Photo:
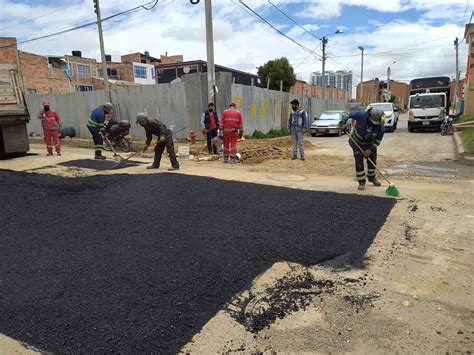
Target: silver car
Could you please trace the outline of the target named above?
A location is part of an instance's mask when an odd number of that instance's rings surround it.
[[[347,112],[340,110],[335,110],[331,111],[326,111],[321,114],[319,118],[315,118],[315,119],[310,128],[311,134],[314,138],[318,134],[334,134],[339,136],[350,131],[351,120],[349,120],[349,115]]]

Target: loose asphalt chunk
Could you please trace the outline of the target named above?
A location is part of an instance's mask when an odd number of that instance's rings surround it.
[[[61,353],[175,353],[239,292],[249,287],[251,281],[278,261],[284,260],[309,265],[349,252],[352,265],[362,267],[362,258],[395,203],[393,199],[300,190],[174,174],[123,175],[68,178],[39,174],[29,174],[0,171],[0,327],[0,332],[48,352]]]

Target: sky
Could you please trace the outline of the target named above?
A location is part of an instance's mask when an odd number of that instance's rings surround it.
[[[322,69],[320,37],[328,37],[326,70],[352,70],[354,86],[361,80],[361,52],[358,47],[364,47],[363,81],[375,78],[386,79],[388,66],[393,80],[407,81],[417,77],[445,75],[453,78],[455,74],[455,56],[454,39],[459,36],[459,67],[463,78],[466,69],[467,47],[464,40],[464,24],[471,22],[474,1],[456,0],[270,0],[212,0],[213,16],[215,63],[256,74],[257,67],[272,59],[286,56],[301,80],[309,81],[310,73]],[[106,53],[112,55],[114,61],[119,61],[122,54],[147,51],[158,58],[161,54],[183,54],[185,60],[206,60],[204,0],[194,6],[187,0],[159,0],[154,9],[143,9],[103,22]],[[95,21],[93,0],[0,0],[0,36],[17,37],[18,42],[53,33]],[[20,50],[43,55],[63,55],[80,49],[84,56],[100,59],[100,53],[97,26],[89,26],[79,30],[19,45]],[[143,4],[152,5],[149,0],[101,0],[102,18],[106,17]],[[262,18],[270,23],[273,27],[264,22]],[[338,29],[344,33],[335,34]]]

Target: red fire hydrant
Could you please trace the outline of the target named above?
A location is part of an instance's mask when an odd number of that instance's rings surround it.
[[[189,133],[189,137],[192,145],[193,143],[193,146],[196,142],[196,135],[195,131],[191,130]]]

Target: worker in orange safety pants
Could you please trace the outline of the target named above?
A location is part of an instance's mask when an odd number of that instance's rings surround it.
[[[51,110],[48,100],[44,100],[42,104],[43,108],[38,114],[37,118],[42,120],[42,124],[44,136],[44,141],[47,147],[48,156],[53,156],[53,149],[51,143],[52,138],[55,145],[55,150],[58,156],[62,155],[61,154],[61,147],[59,137],[59,133],[61,126],[61,122],[60,118],[56,112]]]
[[[236,104],[231,101],[229,109],[223,111],[220,122],[220,128],[223,133],[223,138],[224,150],[223,154],[224,158],[224,163],[238,163],[240,159],[237,154],[237,139],[243,135],[243,121],[242,116],[240,112],[236,110]]]

